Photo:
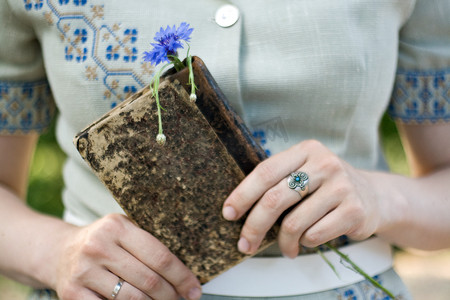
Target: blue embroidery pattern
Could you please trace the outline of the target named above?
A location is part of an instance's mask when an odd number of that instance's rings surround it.
[[[41,132],[47,128],[55,112],[55,107],[52,98],[50,89],[47,80],[23,83],[19,82],[10,82],[0,81],[0,132],[10,134],[17,132],[27,133],[31,131]]]
[[[395,119],[405,123],[417,123],[415,124],[427,123],[450,122],[450,68],[444,70],[422,71],[403,71],[401,70],[397,72],[396,83],[394,87],[392,99],[388,110],[389,114]]]
[[[31,0],[24,0],[25,5],[25,9],[28,10],[33,10],[31,9],[40,10],[42,8],[43,4],[43,0],[34,0],[34,5]]]
[[[145,85],[154,73],[154,69],[149,62],[142,64],[138,59],[138,51],[137,43],[139,32],[137,28],[121,28],[120,23],[104,24],[104,5],[93,4],[96,1],[82,0],[44,0],[36,0],[24,0],[25,10],[42,10],[48,23],[56,27],[65,46],[62,54],[66,61],[85,65],[85,79],[89,81],[100,81],[105,89],[103,94],[104,98],[112,108]]]
[[[29,13],[42,14],[49,25],[55,26],[64,46],[61,55],[68,63],[84,65],[84,78],[88,81],[99,81],[104,88],[103,96],[108,105],[112,108],[148,83],[155,70],[149,63],[141,64],[138,58],[138,50],[137,43],[139,32],[137,28],[131,27],[121,28],[120,23],[104,24],[104,5],[96,4],[89,0],[23,0],[24,9]],[[54,111],[54,105],[47,82],[39,82],[23,83],[0,82],[0,131],[12,133],[18,130],[25,132],[32,130],[41,131],[49,124]],[[36,106],[40,106],[42,111],[38,111]]]
[[[258,141],[263,148],[268,157],[269,156],[271,155],[271,151],[269,149],[268,150],[266,145],[267,143],[266,134],[264,130],[257,130],[252,132],[252,134],[256,141]]]
[[[334,290],[338,293],[337,299],[342,300],[389,300],[390,297],[380,290],[374,287],[371,283],[366,280],[355,284],[348,287],[341,288]],[[378,283],[383,284],[382,280],[379,275],[373,277]],[[402,295],[396,295],[401,299],[402,299]]]
[[[281,117],[275,117],[261,123],[253,125],[254,131],[252,132],[253,136],[260,144],[263,148],[269,157],[273,152],[268,148],[268,141],[272,142],[276,141],[276,143],[282,143],[280,142],[289,143],[289,138]]]

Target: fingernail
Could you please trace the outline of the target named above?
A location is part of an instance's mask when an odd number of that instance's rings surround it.
[[[238,248],[240,252],[244,253],[248,253],[250,249],[250,245],[248,241],[244,238],[242,236],[238,242]]]
[[[193,288],[189,291],[188,296],[189,300],[197,300],[201,298],[202,293],[200,289],[196,287],[197,288]]]
[[[292,259],[292,260],[296,258],[298,256],[296,255],[288,254],[286,253],[282,253],[283,257],[290,259]]]
[[[227,220],[234,220],[236,218],[237,214],[234,208],[230,206],[227,206],[223,208],[223,217]]]

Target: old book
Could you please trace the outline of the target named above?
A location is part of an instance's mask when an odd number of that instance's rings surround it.
[[[164,146],[158,145],[155,140],[158,128],[156,103],[150,90],[146,88],[134,95],[77,135],[74,140],[77,149],[131,219],[139,226],[157,237],[197,275],[200,281],[205,283],[248,257],[237,250],[237,244],[244,219],[237,222],[230,222],[223,219],[221,211],[224,200],[246,175],[262,160],[266,157],[264,152],[254,140],[242,121],[234,112],[201,60],[194,56],[193,65],[196,84],[199,88],[196,103],[190,103],[188,91],[188,71],[168,72],[161,83],[159,91],[161,105],[166,109],[162,115],[164,130],[167,140]],[[267,234],[261,250],[273,243],[276,237],[275,228]]]

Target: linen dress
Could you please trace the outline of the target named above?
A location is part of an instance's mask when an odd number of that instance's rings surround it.
[[[63,172],[65,187],[62,197],[65,207],[65,220],[78,225],[86,225],[109,213],[122,213],[121,209],[80,157],[72,143],[75,134],[148,83],[158,69],[142,61],[143,51],[149,51],[154,34],[161,28],[187,22],[194,28],[190,45],[190,53],[201,57],[225,94],[269,155],[279,152],[303,140],[316,138],[354,167],[370,170],[388,170],[380,149],[379,124],[386,110],[398,121],[425,125],[450,121],[450,3],[445,0],[310,0],[248,1],[194,0],[155,1],[81,0],[3,0],[0,6],[0,134],[24,134],[45,131],[57,111],[57,140],[68,157]],[[374,290],[365,280],[351,285],[307,295],[293,295],[282,299],[385,299],[385,295]],[[225,4],[231,4],[238,8],[239,18],[231,27],[220,27],[214,14]],[[376,277],[383,284],[405,299],[409,299],[408,292],[392,269]],[[242,299],[246,298],[205,295],[203,299]],[[40,291],[32,297],[45,299],[52,293]]]

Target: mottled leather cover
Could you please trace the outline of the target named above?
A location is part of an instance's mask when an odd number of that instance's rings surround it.
[[[159,89],[161,105],[167,110],[162,112],[163,126],[167,140],[164,146],[158,145],[155,140],[158,129],[158,124],[156,104],[148,88],[142,90],[108,113],[76,136],[74,142],[81,155],[110,191],[115,199],[134,222],[158,238],[196,274],[203,284],[248,257],[237,251],[237,244],[244,219],[235,223],[224,220],[221,213],[223,201],[248,173],[265,157],[265,153],[253,139],[245,126],[229,105],[224,96],[200,59],[194,57],[193,64],[198,98],[196,104],[189,101],[186,69],[178,73],[168,72]],[[261,249],[265,249],[276,240],[276,233],[274,228],[268,233]]]

